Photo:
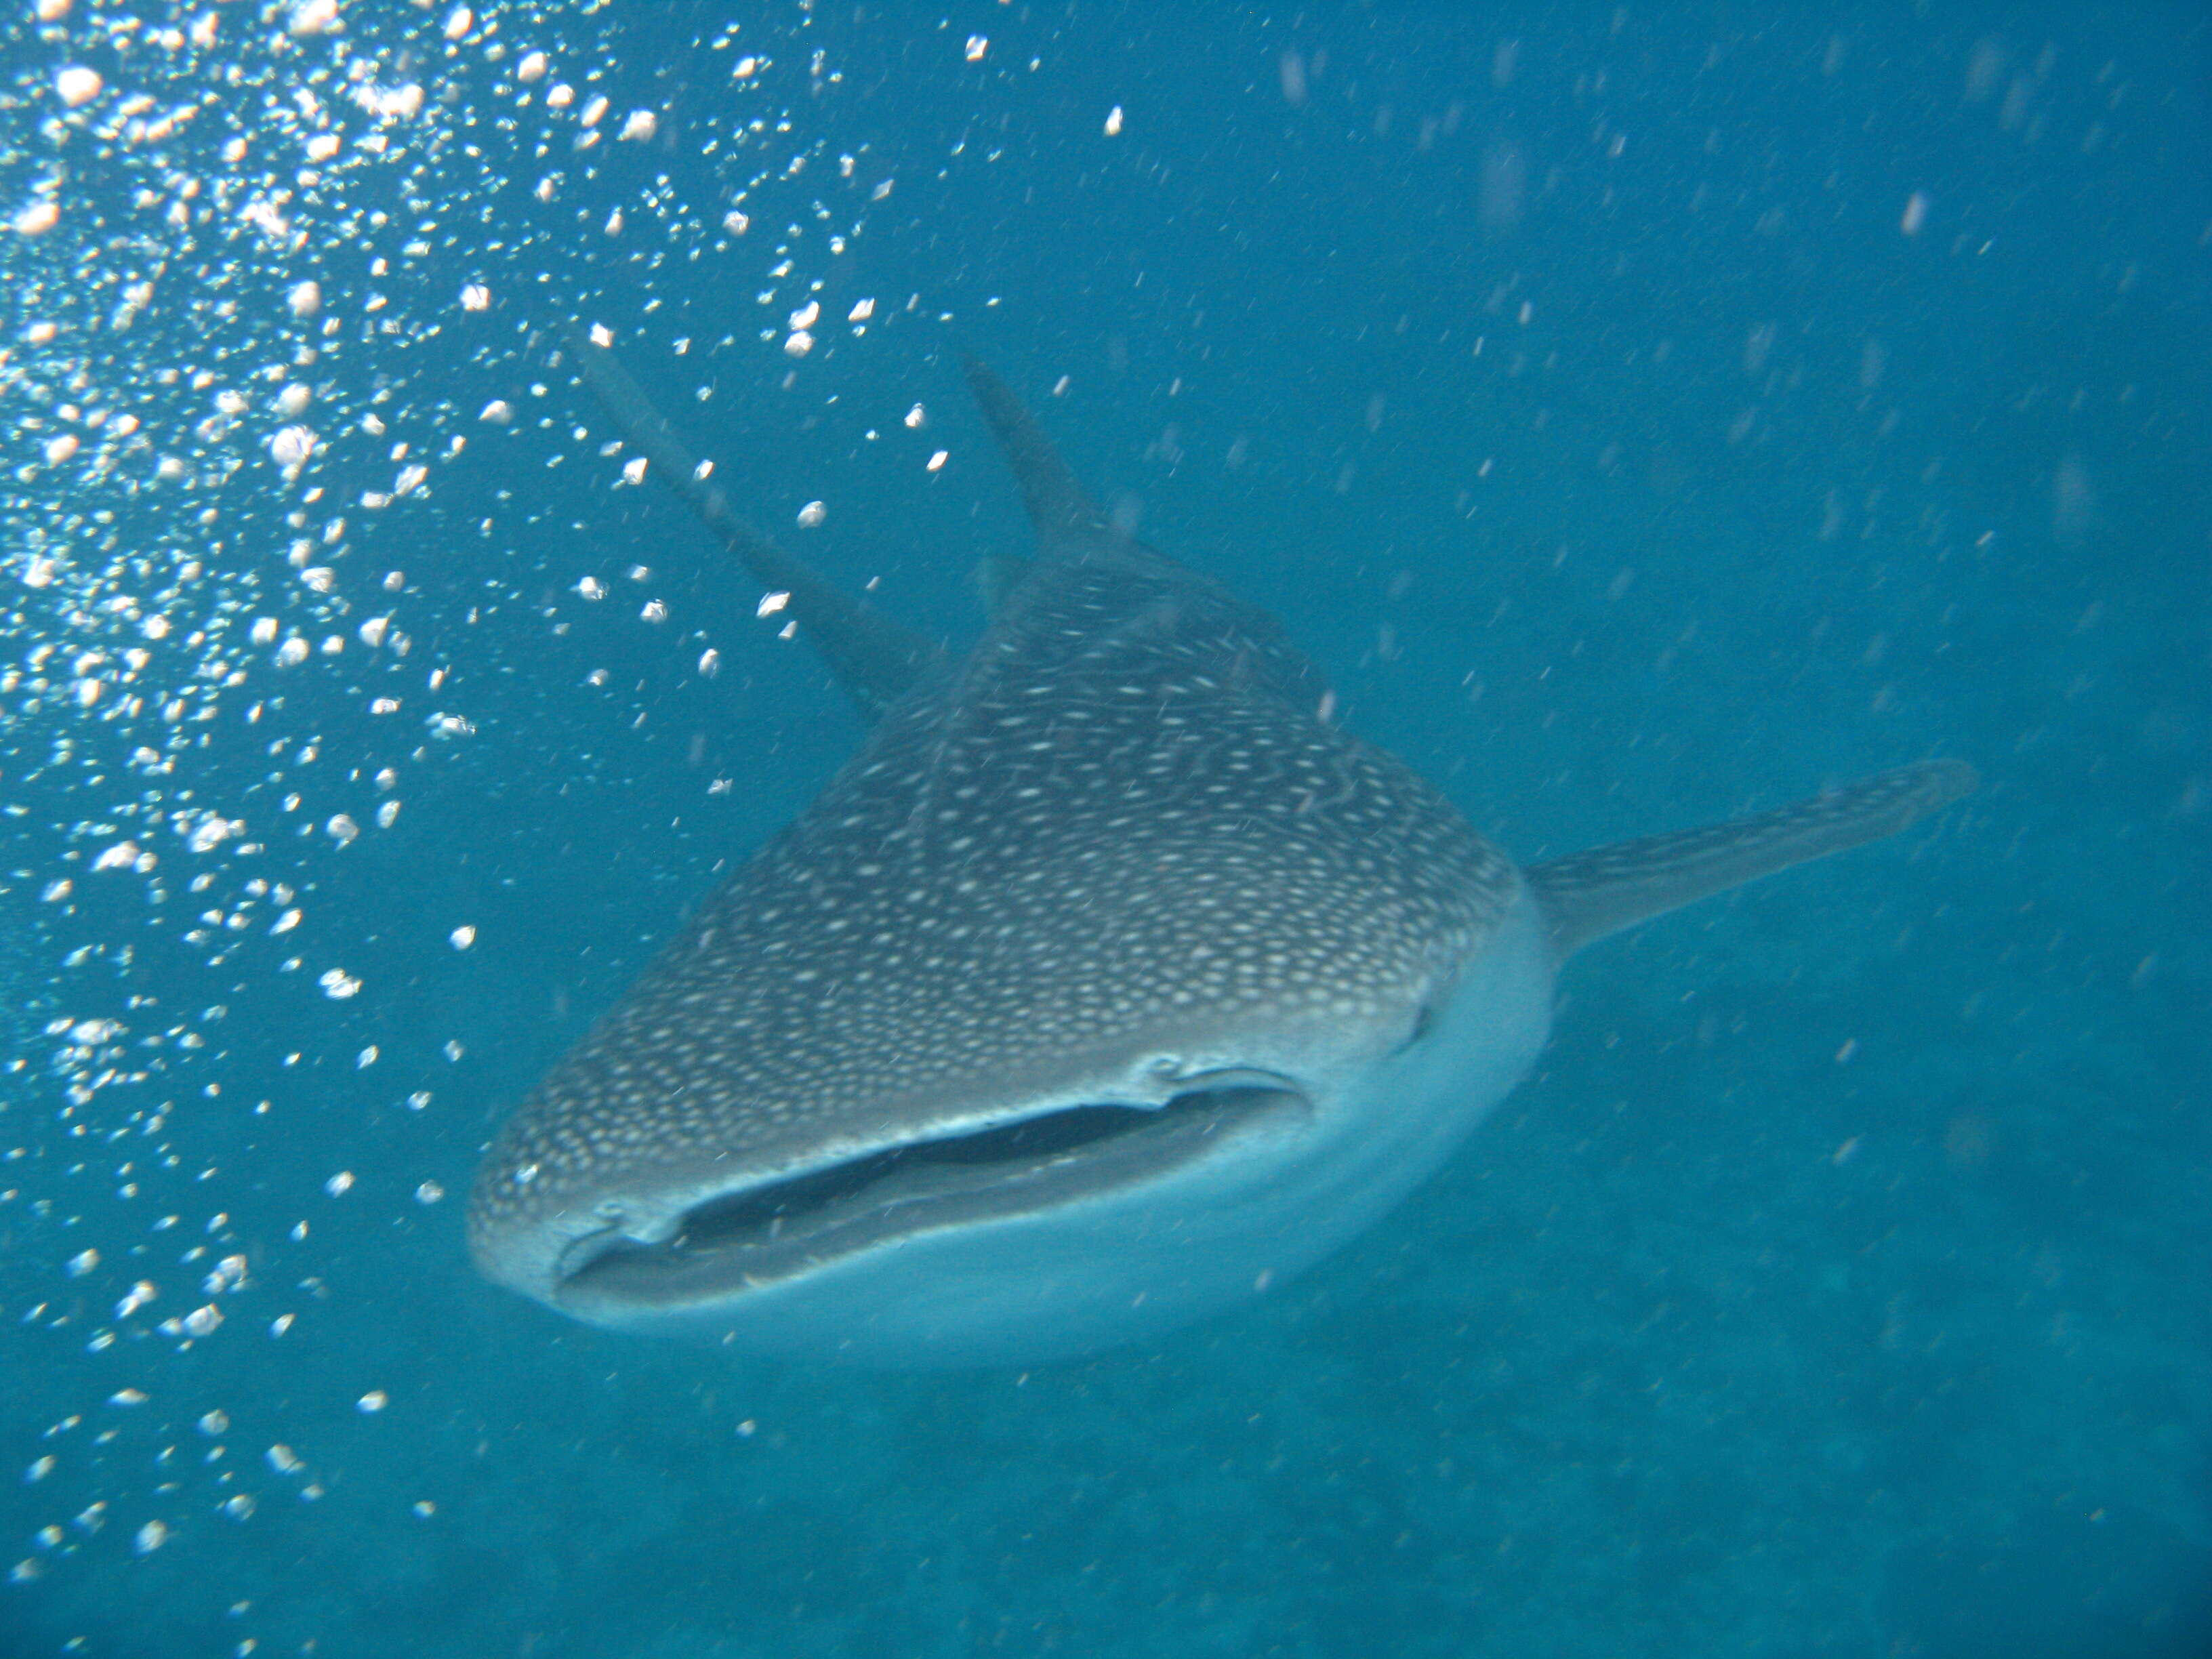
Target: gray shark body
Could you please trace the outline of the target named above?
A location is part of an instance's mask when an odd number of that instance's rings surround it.
[[[471,1212],[472,1250],[488,1275],[578,1318],[620,1329],[699,1334],[754,1351],[898,1365],[1025,1362],[1078,1353],[1171,1328],[1282,1281],[1370,1224],[1434,1170],[1525,1073],[1547,1038],[1556,968],[1582,942],[1723,886],[1893,830],[1972,786],[1959,763],[1913,766],[1753,819],[1520,869],[1409,769],[1329,723],[1322,677],[1262,611],[1105,525],[1005,389],[972,366],[969,377],[1024,487],[1040,550],[974,649],[957,664],[827,593],[808,595],[830,658],[877,722],[864,747],[795,823],[713,895],[635,986],[524,1103],[483,1164]],[[609,357],[582,347],[585,372],[633,436],[756,569],[781,557],[735,520]]]

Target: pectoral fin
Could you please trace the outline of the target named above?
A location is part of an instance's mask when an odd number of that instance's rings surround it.
[[[1534,865],[1527,870],[1561,958],[1592,941],[1703,897],[1790,866],[1895,833],[1976,788],[1978,775],[1964,762],[1942,759],[1885,772],[1774,811],[1715,825],[1610,845]]]
[[[572,326],[562,332],[579,374],[632,445],[648,459],[655,475],[676,492],[761,583],[787,593],[788,608],[842,688],[870,720],[876,717],[944,659],[936,642],[864,607],[779,547],[738,515],[672,424],[653,404],[612,351]]]

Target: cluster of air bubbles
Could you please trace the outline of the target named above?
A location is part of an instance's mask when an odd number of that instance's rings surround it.
[[[198,1400],[172,1355],[277,1340],[337,1304],[314,1242],[370,1205],[434,1206],[440,1182],[334,1173],[302,1190],[255,1178],[251,1122],[311,1105],[320,1058],[393,1086],[411,1121],[435,1121],[434,1068],[461,1060],[458,1039],[422,1063],[363,1036],[380,988],[317,890],[384,838],[435,836],[419,804],[440,769],[480,744],[470,605],[507,532],[495,517],[439,537],[457,477],[486,497],[507,468],[577,455],[609,487],[643,478],[558,371],[559,325],[580,314],[614,325],[624,349],[684,357],[694,342],[647,328],[660,262],[719,261],[716,290],[742,295],[710,349],[747,355],[764,376],[809,372],[921,303],[827,296],[892,179],[801,125],[838,69],[781,23],[730,23],[696,49],[724,78],[712,127],[678,131],[646,76],[623,73],[601,7],[289,0],[256,5],[22,0],[13,27],[36,40],[0,71],[0,277],[9,295],[0,357],[0,1361],[60,1402],[48,1421],[0,1414],[0,1448],[51,1519],[0,1544],[0,1577],[28,1584],[78,1553],[175,1552],[210,1523],[249,1524],[258,1508],[320,1497],[319,1451],[236,1401]],[[425,936],[425,958],[477,963],[480,918],[451,915]],[[229,1058],[246,1025],[299,1093],[240,1080]],[[630,576],[626,559],[596,571],[532,572],[589,601]],[[670,601],[635,586],[623,626],[670,622]],[[397,1396],[361,1378],[355,1418],[401,1417]],[[724,654],[702,636],[684,647],[705,678]]]

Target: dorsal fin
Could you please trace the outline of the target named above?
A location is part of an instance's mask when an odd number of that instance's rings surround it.
[[[1717,824],[1607,846],[1534,865],[1527,870],[1562,959],[1585,944],[1702,897],[1784,868],[1890,835],[1973,790],[1979,781],[1974,769],[1962,762],[1941,759],[1887,771],[1768,812]]]
[[[986,555],[979,561],[971,578],[988,617],[996,617],[1014,592],[1026,579],[1033,569],[1035,562],[1029,558],[994,553]]]
[[[1015,476],[1041,549],[1048,556],[1070,541],[1109,532],[1106,520],[1021,403],[989,368],[964,353],[959,359],[974,396]]]
[[[696,458],[609,348],[571,327],[562,331],[580,374],[628,440],[647,458],[652,470],[683,499],[759,582],[790,594],[788,610],[842,688],[870,719],[878,715],[944,657],[941,647],[927,637],[863,607],[754,529],[732,509],[722,489],[702,478]]]

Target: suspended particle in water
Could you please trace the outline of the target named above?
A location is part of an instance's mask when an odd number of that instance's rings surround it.
[[[316,434],[308,427],[295,424],[280,428],[268,441],[270,456],[282,466],[295,467],[301,465],[312,456],[317,443]]]

